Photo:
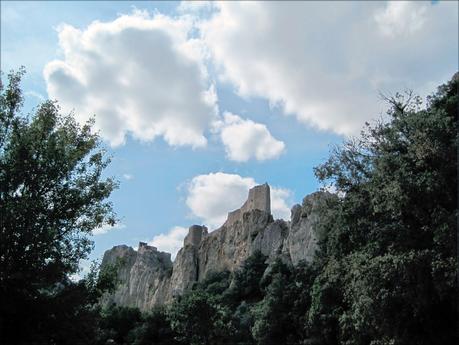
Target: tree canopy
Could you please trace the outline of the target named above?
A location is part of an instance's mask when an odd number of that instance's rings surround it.
[[[359,138],[348,141],[335,149],[327,162],[316,168],[316,174],[321,181],[332,181],[341,196],[334,204],[328,205],[328,216],[323,218],[320,224],[327,236],[322,242],[319,263],[321,270],[312,287],[312,307],[309,313],[310,320],[317,330],[323,330],[325,343],[356,344],[443,344],[457,342],[457,206],[458,80],[457,74],[452,81],[440,87],[434,95],[428,97],[426,107],[421,107],[420,99],[409,92],[386,98],[391,106],[388,113],[389,121],[369,125]]]
[[[107,199],[116,186],[116,182],[111,178],[102,178],[102,172],[109,162],[97,134],[91,131],[92,122],[82,126],[76,123],[72,114],[62,115],[56,102],[45,101],[29,116],[22,114],[23,97],[20,87],[20,79],[25,72],[22,70],[8,74],[8,85],[0,84],[0,206],[1,210],[0,245],[0,329],[6,343],[64,343],[58,337],[64,322],[68,328],[75,329],[81,308],[92,300],[86,282],[72,283],[68,278],[79,270],[79,261],[87,256],[92,249],[92,242],[88,236],[92,230],[104,224],[114,224],[115,218],[111,204]]]

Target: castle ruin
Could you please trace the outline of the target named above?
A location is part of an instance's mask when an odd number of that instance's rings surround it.
[[[208,234],[207,227],[198,225],[191,225],[193,226],[189,227],[188,233],[185,238],[184,241],[184,246],[189,245],[191,245],[195,247],[198,247],[201,242],[202,239]]]
[[[270,195],[270,187],[266,182],[265,184],[256,186],[249,190],[248,198],[241,208],[228,213],[227,221],[223,224],[226,226],[230,226],[238,221],[242,221],[243,215],[245,213],[257,209],[265,212],[271,214]]]

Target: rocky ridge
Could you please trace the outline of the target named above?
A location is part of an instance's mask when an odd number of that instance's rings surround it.
[[[173,263],[169,253],[162,252],[153,247],[141,242],[137,251],[125,245],[116,246],[105,252],[102,262],[102,267],[112,264],[118,264],[118,287],[114,293],[104,298],[104,303],[114,303],[125,306],[134,306],[144,310],[167,303],[191,287],[195,282],[203,280],[210,272],[217,272],[225,270],[235,271],[245,259],[258,250],[272,260],[278,257],[296,266],[301,260],[311,261],[317,246],[318,235],[314,229],[320,218],[316,206],[333,195],[326,192],[317,192],[305,197],[301,205],[296,205],[291,209],[291,221],[274,220],[271,214],[270,203],[270,188],[268,184],[256,186],[249,191],[248,199],[241,208],[229,213],[227,220],[221,227],[209,233],[205,226],[195,225],[191,226],[182,246]]]

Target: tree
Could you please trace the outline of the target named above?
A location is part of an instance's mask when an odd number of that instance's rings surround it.
[[[244,261],[242,265],[234,274],[232,286],[228,292],[232,299],[237,301],[244,300],[247,302],[259,301],[263,296],[262,291],[260,286],[260,282],[265,271],[268,266],[266,262],[267,257],[259,251],[256,251]]]
[[[173,331],[177,333],[177,338],[181,343],[195,345],[225,344],[230,343],[232,339],[231,335],[230,312],[227,307],[217,302],[214,296],[200,289],[196,289],[184,294],[181,298],[172,305],[168,311],[169,317]]]
[[[251,331],[258,344],[297,344],[301,343],[306,339],[311,340],[307,331],[307,312],[310,308],[310,291],[312,283],[316,275],[311,265],[303,261],[294,266],[285,264],[280,258],[276,258],[270,265],[260,283],[263,288],[264,295],[262,300],[256,304],[252,311],[255,321]]]
[[[255,316],[255,321],[252,329],[252,333],[254,338],[258,344],[288,344],[287,340],[294,330],[294,325],[289,318],[289,312],[294,302],[289,293],[292,276],[292,270],[278,258],[269,268],[269,273],[264,276],[260,282],[263,287],[264,296],[262,300],[255,305],[252,312]]]
[[[457,215],[458,77],[457,73],[453,80],[439,88],[436,94],[428,98],[426,108],[422,109],[420,99],[410,92],[385,98],[391,105],[388,121],[369,125],[359,138],[350,140],[334,150],[329,160],[315,170],[319,180],[333,182],[342,197],[334,203],[319,225],[326,235],[321,244],[320,262],[321,270],[313,285],[310,320],[327,344],[451,344],[457,342]]]
[[[178,341],[176,340],[177,334],[172,329],[168,318],[166,312],[163,308],[155,308],[142,316],[142,323],[130,333],[131,343],[134,345],[179,345]]]
[[[138,308],[112,305],[101,311],[100,328],[99,343],[104,344],[110,339],[117,344],[125,344],[132,343],[128,339],[135,328],[139,326],[142,318],[142,314]]]
[[[245,260],[240,269],[232,273],[226,271],[210,273],[204,280],[195,284],[192,290],[187,292],[173,303],[168,312],[172,328],[177,334],[177,339],[183,344],[255,344],[249,329],[253,326],[253,319],[251,311],[253,304],[260,301],[263,297],[263,293],[260,282],[267,266],[266,257],[258,250]]]
[[[7,344],[24,343],[58,343],[52,336],[60,332],[59,318],[66,316],[69,325],[78,325],[81,302],[63,306],[59,301],[69,293],[74,297],[76,290],[85,288],[85,283],[73,284],[68,277],[78,271],[79,260],[87,257],[92,248],[92,243],[88,237],[92,230],[104,224],[114,224],[115,218],[111,204],[106,200],[117,185],[112,178],[102,178],[102,172],[109,163],[98,136],[91,131],[92,121],[80,127],[71,115],[61,115],[57,104],[51,101],[43,102],[31,117],[21,114],[23,99],[20,84],[24,69],[16,73],[11,72],[8,76],[8,86],[0,85],[0,206],[1,210],[0,245],[0,331],[3,337],[2,342]]]

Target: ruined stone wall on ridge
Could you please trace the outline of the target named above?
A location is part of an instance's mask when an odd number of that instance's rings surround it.
[[[142,254],[150,252],[154,253],[160,260],[166,263],[172,262],[171,259],[171,254],[166,252],[159,251],[156,247],[148,245],[147,243],[143,242],[139,242],[139,244],[137,252],[140,254]]]
[[[242,221],[243,214],[250,211],[257,209],[271,214],[270,195],[270,187],[266,182],[265,184],[256,186],[249,190],[248,198],[241,208],[234,211],[228,213],[227,219],[224,225],[226,226],[230,226],[238,221]]]
[[[192,245],[196,247],[200,245],[202,239],[208,234],[207,227],[198,225],[191,225],[193,226],[189,227],[188,233],[185,238],[184,241],[184,246],[188,245]]]

